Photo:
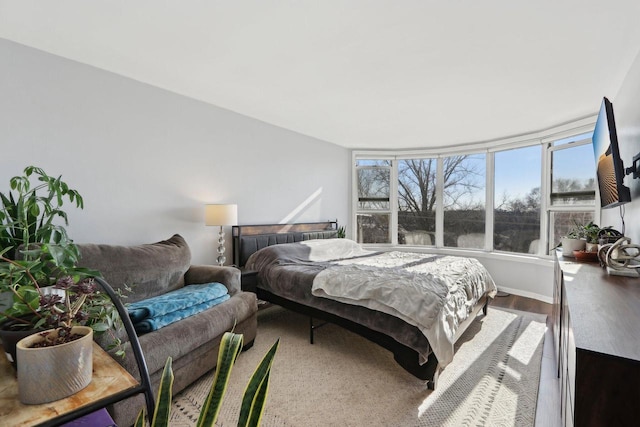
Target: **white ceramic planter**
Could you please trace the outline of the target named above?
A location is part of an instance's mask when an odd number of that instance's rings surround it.
[[[90,327],[82,326],[74,326],[71,331],[85,336],[72,342],[49,347],[31,348],[34,343],[44,340],[41,334],[32,335],[17,342],[16,353],[18,364],[18,371],[17,375],[19,396],[20,401],[25,404],[39,404],[58,400],[69,396],[83,389],[91,382],[93,365],[93,331]],[[56,333],[52,330],[47,332]]]
[[[586,241],[579,239],[573,239],[564,237],[561,239],[562,247],[562,255],[565,257],[570,257],[574,258],[573,250],[584,250],[586,245]]]

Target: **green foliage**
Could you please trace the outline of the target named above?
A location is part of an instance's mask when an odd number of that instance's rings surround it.
[[[346,236],[346,230],[344,226],[340,226],[337,230],[337,237],[340,238],[345,238]]]
[[[582,226],[582,231],[588,243],[598,243],[598,237],[601,229],[598,225],[593,223],[592,221],[587,224]]]
[[[75,325],[90,325],[96,334],[117,329],[120,320],[114,307],[107,295],[97,290],[91,278],[101,275],[98,271],[76,267],[80,251],[68,236],[64,226],[68,225],[67,214],[61,209],[66,199],[77,207],[83,209],[83,198],[77,191],[72,189],[59,177],[55,178],[48,175],[39,167],[27,166],[23,175],[11,178],[9,183],[11,190],[8,194],[0,193],[0,293],[9,293],[11,297],[10,306],[0,311],[0,323],[12,318],[25,328],[64,328],[68,330]],[[64,225],[57,224],[55,220],[62,221]],[[115,344],[119,346],[119,341],[114,337]]]
[[[612,228],[611,226],[604,227],[602,228],[590,221],[590,222],[586,224],[582,224],[576,223],[566,236],[570,238],[581,239],[585,239],[589,243],[593,243],[595,244],[599,242],[599,238],[601,235],[609,233]]]
[[[211,388],[202,408],[196,426],[201,427],[214,426],[228,385],[233,365],[242,349],[243,335],[228,332],[223,335],[220,345],[215,376]],[[263,358],[250,379],[245,389],[240,412],[238,426],[249,427],[259,426],[267,396],[271,368],[279,343],[278,339]],[[151,426],[156,427],[163,427],[169,425],[173,377],[171,366],[172,360],[169,356],[164,368]],[[134,427],[145,427],[146,412],[143,407],[136,420]]]
[[[259,425],[264,408],[268,391],[270,372],[272,363],[279,343],[279,339],[265,355],[255,371],[245,390],[242,401],[238,425],[246,427],[257,426]]]
[[[28,166],[23,170],[23,175],[11,178],[9,183],[11,190],[8,194],[0,193],[0,249],[10,248],[7,256],[14,260],[15,252],[19,247],[37,243],[54,243],[60,245],[68,250],[67,256],[75,255],[77,260],[77,250],[73,247],[66,248],[64,244],[69,241],[64,226],[58,225],[54,220],[59,219],[63,221],[64,225],[68,225],[68,218],[66,213],[61,209],[66,199],[80,209],[84,207],[83,198],[76,190],[72,189],[58,177],[52,177],[45,173],[43,169],[33,166]],[[30,254],[26,251],[25,255],[29,260]]]

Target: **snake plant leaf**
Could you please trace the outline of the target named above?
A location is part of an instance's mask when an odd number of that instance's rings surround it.
[[[134,427],[146,427],[146,411],[144,406],[140,411],[133,426]]]
[[[169,427],[169,418],[172,401],[172,387],[174,379],[174,375],[172,369],[172,358],[168,357],[164,367],[158,392],[153,418],[151,425],[153,427]]]
[[[279,343],[279,338],[265,355],[253,374],[245,390],[241,406],[238,426],[244,426],[249,427],[258,425],[262,416],[268,390],[270,371]]]
[[[212,386],[205,401],[196,425],[199,427],[204,427],[213,426],[216,420],[220,410],[223,398],[227,388],[232,368],[236,360],[242,349],[243,339],[243,335],[230,332],[226,332],[223,336],[220,345],[215,376]]]

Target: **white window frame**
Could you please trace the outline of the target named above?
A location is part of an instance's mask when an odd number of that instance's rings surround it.
[[[390,244],[376,244],[371,246],[398,246],[398,160],[408,159],[429,158],[437,160],[436,205],[436,227],[435,244],[426,248],[446,249],[443,244],[444,226],[444,213],[442,201],[443,191],[443,158],[455,155],[486,153],[486,192],[485,205],[486,211],[484,252],[495,252],[515,255],[512,252],[495,251],[493,247],[494,216],[495,152],[517,148],[539,145],[541,150],[541,166],[540,233],[540,243],[536,257],[548,257],[547,252],[553,243],[550,238],[549,220],[552,212],[566,211],[579,212],[594,212],[594,221],[600,222],[599,195],[596,188],[594,204],[579,204],[563,206],[551,205],[550,201],[551,187],[551,156],[554,151],[569,148],[563,145],[554,146],[553,142],[569,137],[592,132],[595,125],[596,115],[535,133],[506,139],[462,146],[415,150],[352,150],[352,224],[357,224],[357,215],[366,211],[358,210],[357,160],[391,160],[390,211],[375,211],[375,213],[389,213]],[[575,142],[573,146],[588,144],[588,140]],[[357,232],[355,228],[351,232],[351,238],[355,239]],[[517,253],[516,255],[531,256],[532,254]],[[460,248],[471,252],[479,250]]]

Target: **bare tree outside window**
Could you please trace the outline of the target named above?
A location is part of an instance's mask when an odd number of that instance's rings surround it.
[[[536,144],[501,150],[488,154],[480,153],[434,158],[427,157],[404,159],[356,159],[357,194],[356,235],[359,242],[366,243],[392,243],[392,237],[396,232],[398,244],[428,246],[436,244],[436,212],[443,212],[443,228],[441,238],[445,246],[484,249],[487,243],[495,250],[522,253],[540,254],[547,252],[539,247],[542,214],[546,216],[549,233],[548,240],[550,248],[576,222],[587,222],[594,217],[596,183],[594,175],[593,158],[589,135],[583,134],[543,146]],[[487,156],[493,156],[493,206],[486,206],[487,183],[486,174]],[[485,237],[487,209],[492,209],[493,220],[491,242]],[[439,161],[442,165],[442,196],[438,197],[437,186]],[[542,169],[544,165],[550,187],[541,189]],[[545,211],[541,212],[542,196],[545,197]],[[548,155],[549,162],[542,162],[543,155]]]
[[[358,160],[356,167],[358,186],[358,212],[356,216],[357,241],[363,243],[390,243],[390,211],[391,205],[390,196],[391,188],[390,184],[392,160]]]
[[[437,160],[432,158],[399,160],[398,165],[398,239],[400,244],[419,245],[434,245],[435,227]],[[469,228],[463,225],[465,215],[463,211],[473,210],[481,219],[479,223],[476,218],[474,228],[484,228],[484,155],[462,155],[447,157],[443,159],[445,226],[450,228],[452,234]],[[453,236],[444,243],[455,247],[457,238]]]
[[[437,159],[409,159],[398,161],[398,243],[413,245],[433,245],[435,238],[435,219]]]
[[[541,180],[541,171],[540,166],[542,152],[540,146],[528,146],[495,153],[494,162],[494,225],[493,246],[495,250],[520,253],[537,253],[540,240],[541,200],[540,184]]]
[[[445,164],[444,177],[444,246],[482,249],[484,245],[485,225],[486,212],[485,208],[486,184],[486,159],[484,154],[476,154],[461,156],[451,156],[444,159]]]

